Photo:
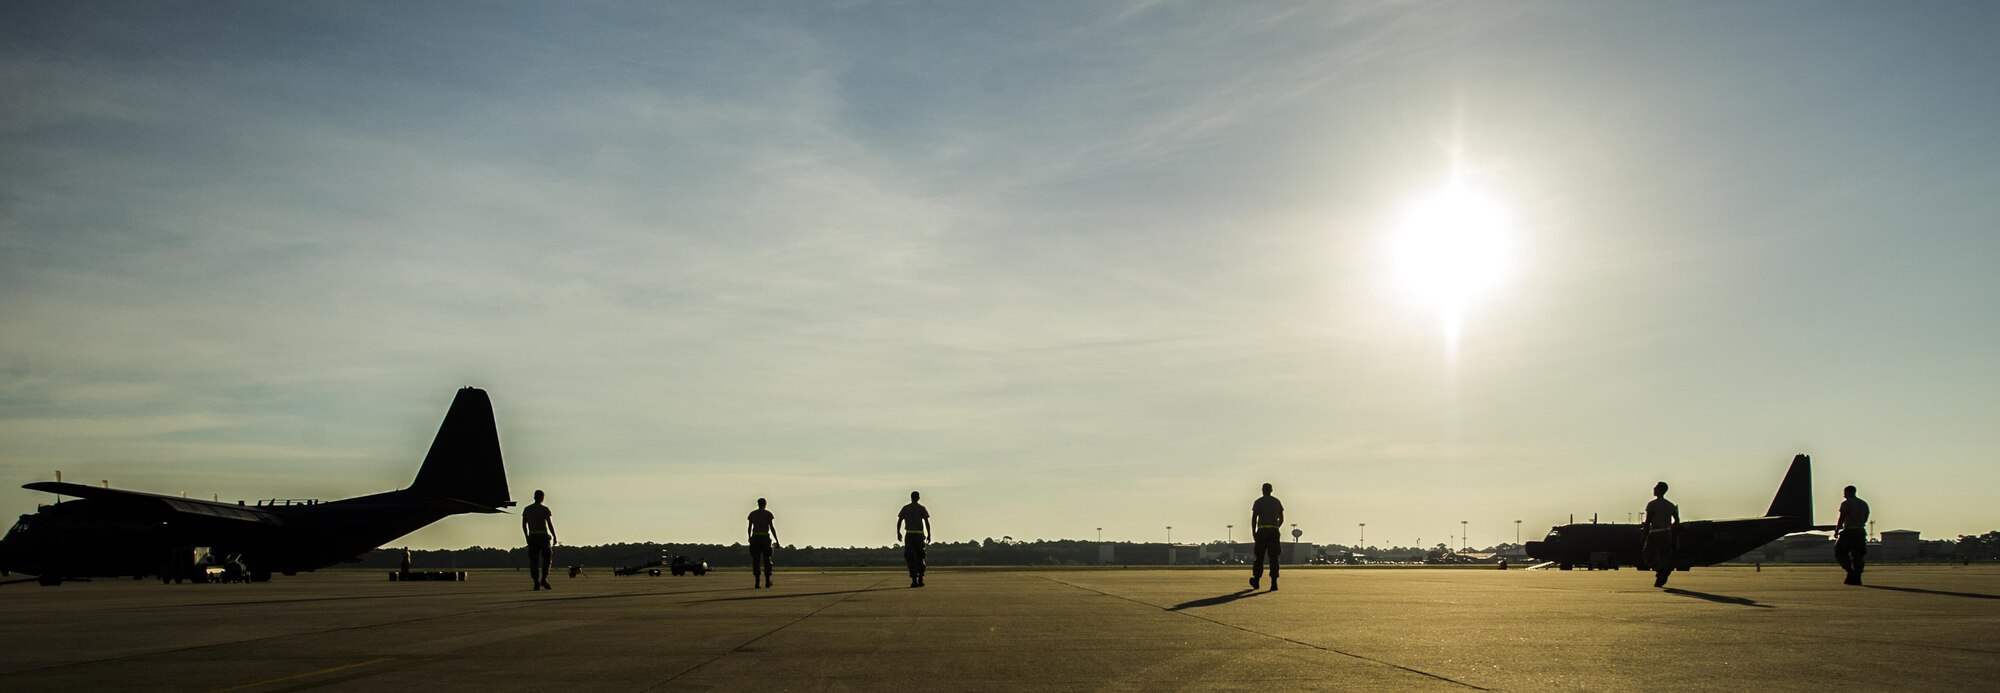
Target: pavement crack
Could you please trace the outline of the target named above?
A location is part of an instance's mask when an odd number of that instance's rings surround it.
[[[646,689],[648,691],[659,690],[671,683],[712,663],[730,655],[742,652],[755,643],[812,617],[859,594],[869,592],[887,580],[880,579],[864,588],[845,593],[841,598],[832,601],[808,613],[758,635],[727,651],[719,653]]]
[[[1254,630],[1197,614],[1190,611],[1170,608],[1091,588],[1042,575],[1036,575],[1040,578],[1073,588],[1157,609],[1163,612],[1197,619],[1216,625],[1317,650],[1361,660],[1476,690],[1486,691],[1491,689],[1430,672],[1374,658],[1284,636]]]

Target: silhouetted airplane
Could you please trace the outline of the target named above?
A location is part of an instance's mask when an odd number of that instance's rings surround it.
[[[1765,516],[1752,518],[1686,521],[1680,523],[1675,559],[1677,569],[1711,565],[1732,559],[1786,535],[1798,532],[1833,529],[1831,526],[1814,526],[1809,455],[1796,454]],[[1644,530],[1642,525],[1626,523],[1583,523],[1554,527],[1543,540],[1527,542],[1525,549],[1530,558],[1556,563],[1563,571],[1577,565],[1629,565],[1648,570],[1642,552]]]
[[[267,581],[273,572],[290,575],[347,561],[445,517],[462,513],[496,513],[515,503],[510,499],[491,402],[484,391],[470,387],[459,390],[413,483],[406,489],[329,502],[277,500],[247,506],[58,482],[31,482],[23,487],[83,499],[43,507],[35,515],[25,515],[0,541],[0,569],[36,574],[44,585],[58,584],[66,577],[160,576],[163,582],[189,573],[196,547],[208,547],[211,554],[241,561],[254,581]]]

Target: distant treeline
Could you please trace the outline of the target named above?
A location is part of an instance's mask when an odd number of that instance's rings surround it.
[[[2000,531],[1992,531],[1982,535],[1961,535],[1957,540],[1959,557],[1963,560],[1988,562],[1995,561],[2000,561]]]
[[[927,563],[936,566],[975,566],[1099,565],[1102,547],[1110,547],[1115,564],[1142,565],[1168,565],[1167,545],[1076,540],[1017,541],[988,539],[981,541],[931,543],[927,551]],[[600,567],[637,566],[668,554],[706,561],[713,567],[748,566],[748,548],[741,544],[621,543],[591,546],[556,546],[553,557],[555,564]],[[865,547],[821,547],[789,545],[775,551],[775,562],[788,567],[858,567],[903,566],[901,546]],[[423,569],[517,568],[526,564],[526,549],[473,547],[455,550],[412,550],[413,566]],[[397,568],[404,551],[384,548],[366,554],[355,568]],[[1178,564],[1198,563],[1195,547],[1179,546]],[[1316,554],[1348,550],[1344,546],[1310,546]],[[1382,549],[1400,554],[1422,554],[1418,549]],[[1239,554],[1248,558],[1248,545],[1239,543]]]
[[[1176,560],[1169,561],[1167,544],[1073,540],[1018,540],[989,538],[981,541],[931,543],[927,553],[930,566],[963,566],[1100,565],[1103,547],[1110,547],[1112,564],[1131,565],[1201,564],[1198,547],[1183,545],[1176,548]],[[647,543],[555,547],[553,560],[559,565],[579,565],[598,568],[636,566],[674,554],[705,561],[714,567],[740,567],[749,565],[748,548],[741,544]],[[783,567],[890,567],[903,565],[901,547],[821,547],[789,545],[778,548],[774,561]],[[462,550],[412,550],[413,565],[420,569],[518,568],[526,565],[525,548],[470,547]],[[1408,547],[1368,547],[1357,550],[1342,545],[1308,545],[1312,557],[1338,557],[1351,551],[1386,561],[1440,560],[1451,553],[1442,545],[1425,550]],[[2000,562],[2000,530],[1980,535],[1963,535],[1956,540],[1958,560]],[[399,566],[404,551],[386,548],[368,553],[350,567],[393,569]],[[1240,560],[1249,558],[1249,544],[1238,542],[1233,555]],[[1484,550],[1489,553],[1518,548],[1504,543]],[[1286,551],[1287,562],[1307,560]],[[1219,542],[1207,547],[1211,556],[1222,546]]]

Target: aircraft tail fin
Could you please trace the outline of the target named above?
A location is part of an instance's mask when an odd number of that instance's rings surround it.
[[[417,475],[409,490],[428,497],[453,499],[490,508],[512,506],[491,403],[486,391],[467,387],[459,390]]]
[[[1767,517],[1788,517],[1804,519],[1809,524],[1813,517],[1813,505],[1811,483],[1810,456],[1798,453],[1794,458],[1766,514]]]

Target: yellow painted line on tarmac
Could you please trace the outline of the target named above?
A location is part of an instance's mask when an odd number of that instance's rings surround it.
[[[340,671],[391,661],[392,658],[383,657],[340,665],[303,673],[261,680],[213,690],[210,693],[225,693],[263,687],[293,681],[320,676]]]

